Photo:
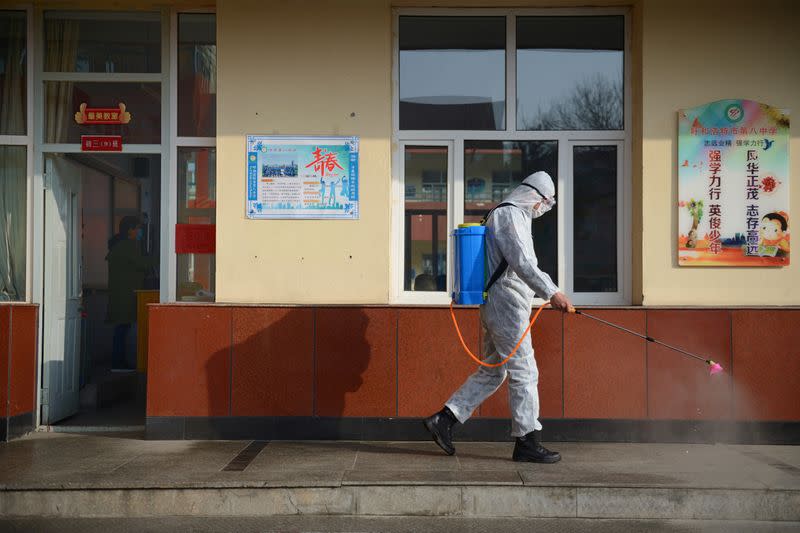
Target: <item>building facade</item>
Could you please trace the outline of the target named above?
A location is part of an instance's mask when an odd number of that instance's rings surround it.
[[[541,265],[580,308],[639,333],[720,362],[727,372],[710,378],[702,363],[583,317],[546,310],[533,329],[545,429],[553,439],[795,441],[800,437],[800,276],[796,262],[774,267],[687,267],[679,264],[680,219],[678,113],[712,101],[744,98],[788,111],[800,109],[799,9],[794,2],[684,1],[453,1],[359,0],[289,2],[222,0],[215,2],[125,2],[36,2],[2,7],[0,146],[6,244],[0,324],[9,341],[0,347],[9,378],[4,394],[6,436],[55,423],[80,411],[80,392],[108,362],[120,324],[137,323],[138,371],[147,377],[145,430],[150,438],[425,438],[419,419],[433,412],[475,367],[460,346],[448,310],[454,282],[452,228],[478,219],[528,174],[546,169],[557,183],[557,208],[533,228]],[[358,137],[357,218],[258,218],[248,215],[248,137]],[[109,254],[125,216],[135,216],[142,230],[138,248],[146,262],[137,286],[140,308],[128,322],[108,318],[115,307]],[[461,438],[502,439],[507,436],[508,413],[505,386],[483,405]],[[467,343],[476,351],[482,341],[477,307],[456,310]],[[790,129],[789,170],[798,168],[800,141]],[[292,160],[258,176],[265,181],[296,170]],[[788,191],[790,207],[798,206],[798,186]]]

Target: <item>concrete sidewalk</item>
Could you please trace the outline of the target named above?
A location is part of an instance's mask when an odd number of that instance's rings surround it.
[[[556,465],[521,464],[510,461],[512,443],[456,443],[457,455],[448,458],[432,443],[343,442],[153,441],[108,436],[38,433],[0,446],[0,517],[44,517],[267,516],[287,515],[416,516],[668,520],[743,520],[800,522],[800,446],[681,445],[560,443],[552,446],[565,458]]]

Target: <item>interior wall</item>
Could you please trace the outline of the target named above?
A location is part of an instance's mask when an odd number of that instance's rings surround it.
[[[83,262],[82,279],[84,288],[106,289],[108,281],[108,271],[105,259],[108,249],[108,241],[111,237],[111,185],[110,178],[106,175],[81,164],[82,192],[82,220],[83,224],[82,257]]]

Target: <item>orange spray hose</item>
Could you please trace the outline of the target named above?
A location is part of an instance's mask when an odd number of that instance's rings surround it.
[[[498,367],[507,363],[516,353],[527,335],[538,318],[542,310],[549,305],[549,302],[544,302],[538,309],[534,315],[522,336],[511,353],[498,363],[487,363],[483,361],[478,357],[469,349],[464,340],[456,319],[452,299],[449,308],[454,325],[462,346],[468,355],[477,363],[485,367]]]

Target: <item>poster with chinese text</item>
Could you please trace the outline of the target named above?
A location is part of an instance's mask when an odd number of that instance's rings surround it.
[[[750,100],[722,100],[679,111],[678,168],[678,251],[679,264],[685,266],[786,266],[790,264],[789,163],[789,112]]]
[[[290,137],[249,135],[247,139],[247,193],[246,216],[253,219],[358,219],[358,173],[359,139],[355,137]]]

